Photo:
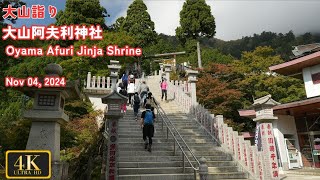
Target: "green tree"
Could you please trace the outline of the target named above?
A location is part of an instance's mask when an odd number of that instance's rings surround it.
[[[123,21],[124,23],[125,19],[124,17],[119,17],[116,21],[112,26],[112,29],[115,31],[120,31],[122,26],[123,26]]]
[[[157,39],[157,34],[154,29],[154,23],[151,19],[150,15],[147,11],[147,7],[142,0],[134,0],[132,4],[129,7],[127,11],[127,15],[123,22],[121,26],[121,30],[128,32],[129,34],[130,35],[134,37],[136,41],[136,44],[142,47],[146,47],[147,45],[155,43]]]
[[[91,1],[83,0],[67,0],[66,3],[66,7],[64,11],[59,11],[56,17],[56,25],[62,26],[61,25],[82,24],[89,24],[100,25],[105,29],[107,28],[104,17],[109,17],[109,16],[105,8],[100,5],[100,1],[98,0],[89,0]]]
[[[192,39],[197,39],[200,37],[213,37],[215,34],[215,20],[211,12],[211,10],[210,6],[206,4],[205,0],[186,0],[180,13],[180,24],[181,26],[176,29],[176,35],[183,44],[187,39],[191,38]]]
[[[3,16],[6,13],[3,10],[3,8],[7,8],[9,6],[7,5],[12,5],[13,8],[17,8],[23,6],[21,5],[25,5],[25,3],[19,0],[14,1],[10,0],[0,0],[0,23],[2,23],[4,21]],[[15,23],[17,19],[13,19],[12,17],[7,17],[9,18],[5,19],[12,23]],[[14,12],[15,15],[17,15],[17,12]]]
[[[233,72],[236,74],[233,82],[238,86],[238,88],[244,95],[245,100],[243,102],[244,107],[250,105],[252,102],[252,100],[266,95],[271,94],[274,99],[279,102],[284,103],[299,100],[305,97],[304,88],[302,80],[297,79],[290,77],[279,75],[269,72],[268,68],[273,65],[283,62],[279,55],[275,55],[274,50],[270,47],[257,47],[254,51],[250,52],[244,52],[240,61],[236,61],[232,64],[233,68]]]

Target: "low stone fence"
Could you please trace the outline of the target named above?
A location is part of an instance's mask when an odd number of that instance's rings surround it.
[[[84,88],[87,89],[111,89],[111,83],[112,83],[110,79],[110,77],[100,76],[91,76],[91,72],[88,72],[86,81],[84,83]]]
[[[168,81],[168,89],[167,89],[169,100],[170,98],[172,99],[177,103],[178,103],[181,108],[185,113],[189,113],[190,108],[191,106],[192,100],[190,94],[191,96],[190,87],[190,83],[186,83],[186,81]]]

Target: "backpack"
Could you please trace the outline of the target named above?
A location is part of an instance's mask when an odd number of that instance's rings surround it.
[[[140,99],[138,95],[135,95],[134,98],[134,103],[136,104],[140,104]]]
[[[121,89],[119,92],[121,95],[126,96],[127,96],[127,91],[125,89]]]
[[[129,81],[128,80],[128,79],[127,75],[126,75],[122,77],[122,81],[125,82]]]
[[[148,124],[152,125],[153,123],[153,112],[150,110],[146,110],[145,113],[146,111],[144,119],[144,124]]]

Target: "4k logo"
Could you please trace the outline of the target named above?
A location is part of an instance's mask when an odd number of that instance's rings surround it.
[[[10,151],[6,151],[6,175],[7,179],[49,179],[51,176],[51,155],[50,151],[40,150],[14,150]]]

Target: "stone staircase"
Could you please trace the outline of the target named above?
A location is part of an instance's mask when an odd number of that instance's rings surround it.
[[[193,169],[190,167],[186,167],[185,173],[183,173],[181,152],[174,155],[173,148],[173,141],[172,137],[166,138],[166,133],[162,132],[159,122],[155,123],[155,136],[153,140],[152,152],[149,152],[144,149],[144,143],[142,137],[142,131],[137,121],[134,120],[133,112],[130,108],[124,117],[119,121],[119,151],[118,168],[119,180],[162,180],[164,179],[168,180],[179,179],[184,180],[193,179]]]
[[[170,100],[170,95],[168,95],[168,101],[161,101],[161,92],[159,84],[160,78],[159,76],[154,76],[148,78],[147,82],[150,89],[154,96],[160,104],[163,109],[172,123],[176,128],[199,161],[202,156],[206,158],[209,169],[209,179],[248,179],[248,174],[240,171],[240,169],[235,161],[232,161],[232,158],[229,154],[225,153],[223,149],[217,145],[215,141],[202,130],[196,122],[190,117],[182,111],[179,107],[174,101]],[[161,143],[165,141],[165,139],[160,140],[155,140],[155,143]],[[178,140],[183,144],[181,139]],[[191,157],[190,155],[190,159],[193,160]]]

